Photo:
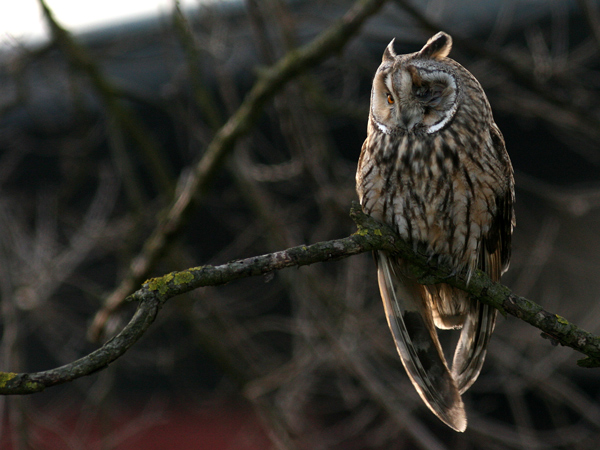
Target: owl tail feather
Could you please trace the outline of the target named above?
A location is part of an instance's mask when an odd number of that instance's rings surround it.
[[[470,310],[467,314],[453,358],[452,373],[460,393],[463,394],[475,381],[478,377],[485,359],[487,347],[495,326],[497,312],[495,308],[472,299]],[[500,280],[502,268],[498,251],[488,253],[487,246],[483,246],[479,267],[487,273],[495,282]]]
[[[425,292],[424,288],[401,274],[397,261],[391,258],[384,252],[376,252],[379,285],[387,320],[402,362],[415,388],[428,407],[446,424],[457,431],[466,431],[467,421],[464,406],[457,387],[444,358],[431,315],[425,304]]]
[[[494,329],[497,310],[489,305],[486,305],[474,300],[472,304],[471,310],[467,316],[454,355],[452,367],[452,375],[455,380],[460,393],[463,394],[475,381],[478,377],[485,359],[487,346]]]

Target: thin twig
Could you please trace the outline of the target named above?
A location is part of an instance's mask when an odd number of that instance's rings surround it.
[[[30,374],[0,373],[0,395],[29,394],[91,374],[106,367],[127,351],[145,332],[154,320],[163,304],[171,298],[201,287],[222,285],[238,279],[263,275],[287,268],[337,260],[368,251],[383,250],[397,254],[406,261],[408,270],[420,283],[429,284],[444,282],[470,293],[479,300],[496,308],[504,314],[510,314],[540,329],[555,342],[568,346],[586,355],[578,364],[584,367],[600,367],[600,338],[585,331],[558,315],[550,313],[532,301],[516,295],[507,287],[492,281],[483,271],[477,271],[467,283],[466,272],[453,276],[453,268],[437,265],[422,251],[415,251],[410,244],[403,241],[388,227],[363,214],[356,204],[350,213],[358,228],[358,232],[345,238],[294,247],[290,249],[230,262],[219,266],[201,266],[155,278],[146,281],[141,289],[132,294],[129,299],[139,301],[138,311],[121,333],[94,352],[74,362],[52,370]]]
[[[174,189],[173,176],[167,168],[166,160],[159,147],[152,138],[152,134],[131,108],[119,101],[126,93],[105,76],[96,62],[81,45],[77,43],[69,31],[60,25],[44,0],[38,0],[53,36],[53,40],[66,56],[71,65],[86,74],[111,115],[136,143],[148,165],[157,189],[165,196],[171,194]]]
[[[491,61],[507,72],[517,82],[519,87],[527,89],[548,104],[549,108],[543,108],[538,111],[542,113],[561,111],[571,116],[574,121],[569,125],[595,138],[599,138],[600,120],[594,114],[590,114],[589,108],[581,106],[575,102],[572,96],[559,94],[567,87],[572,85],[572,81],[568,77],[555,72],[542,84],[536,76],[532,68],[494,45],[470,38],[445,27],[440,23],[431,20],[417,8],[412,0],[395,0],[396,4],[410,15],[426,30],[433,33],[444,29],[452,35],[455,46],[465,49],[484,59]],[[555,82],[552,89],[550,82]]]
[[[126,297],[130,293],[146,278],[164,252],[170,242],[182,229],[187,216],[209,188],[210,183],[239,139],[248,133],[261,115],[265,104],[277,94],[286,83],[315,66],[330,56],[340,51],[351,38],[355,36],[364,22],[379,10],[386,0],[358,0],[343,17],[308,44],[296,50],[290,52],[269,69],[263,71],[239,108],[219,130],[196,166],[190,182],[186,184],[185,190],[178,195],[164,213],[158,214],[161,219],[139,254],[133,260],[128,273],[120,284],[107,299],[104,306],[97,314],[90,328],[89,338],[96,341],[102,333],[106,321],[113,312],[120,308]]]
[[[595,3],[589,0],[578,0],[577,2],[581,10],[596,41],[597,46],[600,47],[600,14],[599,14]]]

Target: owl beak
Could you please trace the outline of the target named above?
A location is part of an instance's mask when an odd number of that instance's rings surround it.
[[[418,111],[414,111],[416,109],[407,107],[408,108],[403,108],[400,117],[399,126],[407,131],[411,131],[418,122],[419,122],[420,118]]]

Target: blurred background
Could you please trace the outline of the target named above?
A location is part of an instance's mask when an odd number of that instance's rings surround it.
[[[107,3],[109,14],[96,9],[102,2],[70,2],[72,7],[56,4],[55,20],[73,32],[81,52],[72,53],[42,29],[19,25],[25,16],[40,24],[41,10],[35,3],[24,15],[13,5],[0,5],[0,168],[0,371],[33,372],[69,363],[99,346],[90,327],[99,311],[106,314],[101,341],[111,337],[129,320],[136,305],[107,308],[106,302],[129,275],[129,268],[222,124],[235,112],[262,70],[329,27],[353,5],[352,0],[217,0],[149,5],[137,15],[117,3]],[[150,449],[596,449],[600,431],[600,371],[575,366],[582,356],[540,337],[540,331],[512,317],[499,318],[483,372],[464,398],[470,423],[461,435],[444,426],[421,402],[401,366],[384,317],[370,254],[197,290],[169,301],[146,336],[119,360],[100,373],[31,396],[0,398],[0,449]],[[259,121],[236,145],[213,176],[186,221],[144,278],[203,264],[214,264],[353,234],[355,227],[348,215],[354,192],[354,172],[366,130],[371,80],[386,45],[395,37],[397,53],[416,52],[432,34],[443,29],[455,38],[451,56],[469,69],[485,88],[516,171],[517,218],[511,267],[502,281],[517,292],[597,335],[600,331],[600,6],[597,1],[477,0],[388,1],[343,49],[286,84],[267,104]],[[83,26],[71,18],[76,3],[92,13]]]

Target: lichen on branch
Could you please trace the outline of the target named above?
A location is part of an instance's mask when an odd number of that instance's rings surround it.
[[[452,268],[438,265],[422,252],[416,251],[387,226],[362,213],[358,205],[353,205],[351,215],[359,230],[350,236],[339,239],[299,246],[276,252],[229,262],[218,266],[206,265],[168,274],[148,280],[128,299],[138,301],[138,310],[124,330],[100,348],[77,361],[55,369],[30,374],[0,373],[0,394],[4,395],[33,393],[101,370],[121,356],[144,334],[156,317],[161,307],[170,299],[176,296],[202,287],[223,285],[238,279],[262,275],[289,268],[342,259],[361,253],[379,250],[394,253],[406,260],[411,273],[418,274],[420,282],[427,283],[445,282],[468,292],[479,300],[496,308],[504,314],[510,314],[536,327],[554,342],[570,347],[586,355],[578,364],[583,367],[600,367],[600,338],[579,328],[563,317],[546,311],[539,305],[515,294],[506,286],[493,282],[483,271],[477,271],[468,282],[466,272],[454,274]]]

